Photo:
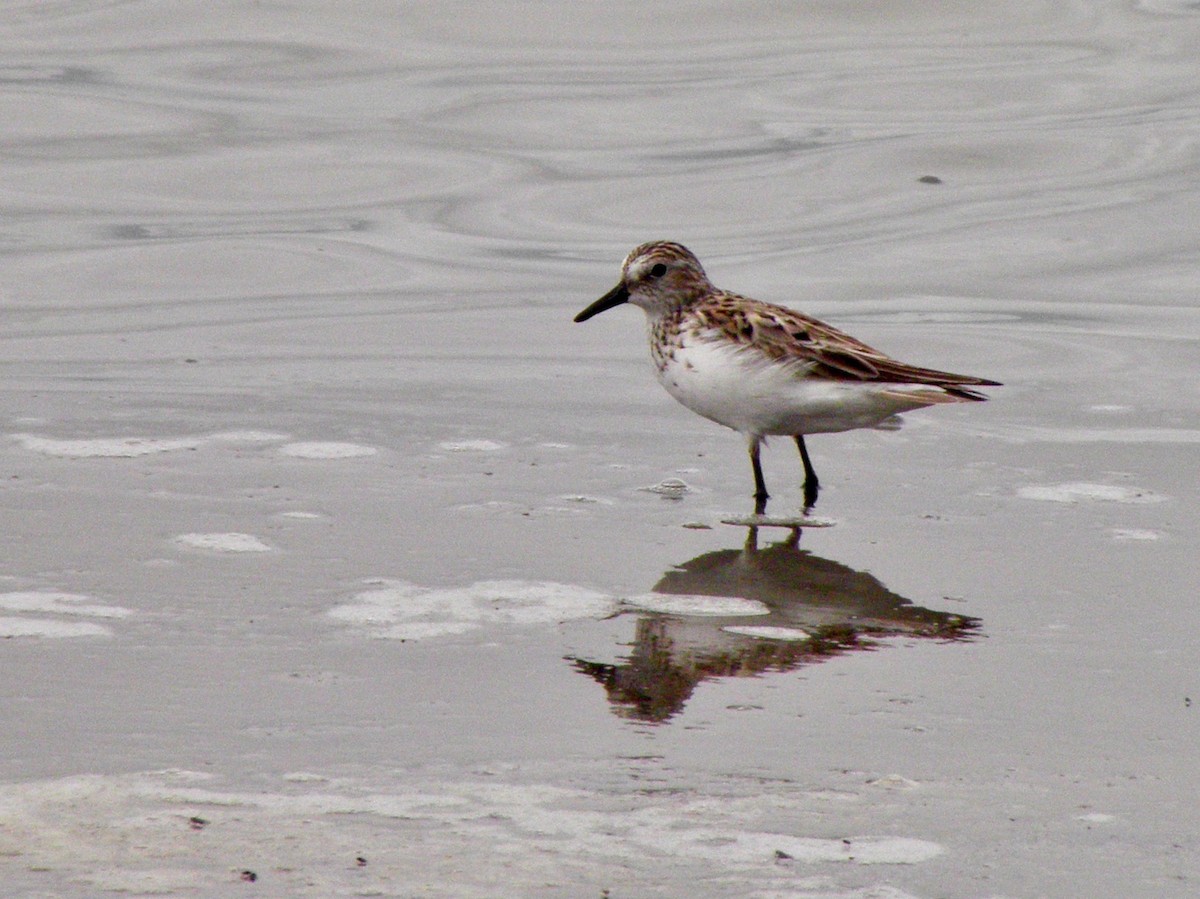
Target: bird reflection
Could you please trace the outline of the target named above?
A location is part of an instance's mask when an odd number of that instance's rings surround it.
[[[681,710],[698,683],[706,679],[790,670],[851,651],[872,649],[879,645],[874,638],[899,635],[946,640],[965,640],[979,631],[980,619],[923,608],[890,591],[872,575],[800,549],[798,529],[787,540],[759,548],[757,528],[750,528],[745,548],[708,552],[667,572],[653,588],[654,594],[741,598],[765,604],[770,614],[718,617],[644,613],[637,624],[635,641],[628,659],[612,664],[571,657],[574,667],[602,684],[617,714],[641,721],[664,722]],[[772,638],[737,632],[738,628],[765,628]]]

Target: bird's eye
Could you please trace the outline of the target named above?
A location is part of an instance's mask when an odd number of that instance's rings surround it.
[[[667,269],[666,265],[662,263],[657,263],[650,270],[651,277],[657,278],[661,277],[666,273]]]

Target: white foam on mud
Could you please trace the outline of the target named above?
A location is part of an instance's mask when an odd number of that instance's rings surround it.
[[[323,460],[357,458],[367,457],[376,455],[378,451],[373,447],[358,444],[342,442],[297,442],[286,444],[280,448],[279,452],[284,455],[295,458]]]
[[[227,553],[258,553],[271,551],[272,547],[262,541],[256,536],[243,533],[231,532],[229,533],[187,533],[178,535],[172,539],[177,544],[188,548]]]
[[[904,835],[833,838],[806,835],[813,799],[785,782],[738,778],[681,784],[677,790],[613,792],[608,771],[591,790],[570,776],[571,787],[558,786],[560,764],[549,781],[499,771],[483,776],[460,772],[388,771],[367,780],[304,772],[256,782],[253,788],[225,787],[217,777],[177,770],[115,775],[83,775],[0,786],[0,857],[20,857],[6,875],[15,893],[99,890],[219,895],[239,889],[241,870],[256,870],[259,886],[274,895],[393,895],[397,883],[411,884],[414,870],[441,895],[490,896],[501,881],[510,895],[540,895],[551,877],[564,895],[581,895],[594,884],[635,877],[634,882],[656,882],[686,864],[690,877],[739,884],[737,895],[796,895],[796,877],[807,866],[919,865],[944,854],[940,844]],[[860,895],[897,897],[905,894],[873,890]]]
[[[568,494],[558,497],[563,501],[576,504],[585,505],[599,504],[600,505],[613,505],[615,501],[609,498],[580,494]]]
[[[261,443],[286,439],[287,435],[262,431],[229,431],[205,435],[170,437],[127,436],[123,437],[98,437],[75,439],[58,439],[24,433],[12,434],[13,439],[27,449],[45,455],[63,458],[129,458],[196,449],[208,443]]]
[[[439,449],[449,452],[493,452],[506,449],[509,444],[483,439],[445,441],[438,444]]]
[[[867,781],[869,786],[890,790],[908,791],[917,789],[921,786],[919,782],[899,774],[892,774],[886,775]]]
[[[214,433],[200,438],[203,442],[242,443],[266,443],[282,441],[288,439],[288,434],[279,432],[252,430],[235,430]]]
[[[749,899],[923,899],[916,895],[887,884],[880,884],[857,888],[835,887],[828,878],[802,878],[794,887],[778,890],[771,889],[755,891]]]
[[[418,640],[463,633],[490,625],[536,626],[578,619],[605,617],[614,611],[615,603],[611,597],[585,588],[560,583],[511,580],[480,581],[462,588],[425,588],[401,581],[387,581],[383,587],[358,593],[349,602],[333,607],[327,614],[333,619],[355,627],[374,637],[389,639]]]
[[[1113,539],[1121,541],[1144,542],[1160,540],[1163,536],[1161,532],[1149,529],[1113,529],[1111,532]]]
[[[730,834],[717,830],[695,829],[680,832],[658,841],[661,847],[676,854],[698,858],[733,861],[748,864],[757,859],[769,858],[777,852],[782,852],[797,862],[810,864],[824,862],[854,862],[867,865],[879,864],[910,865],[927,861],[944,853],[943,846],[929,841],[898,837],[866,837],[850,839],[826,839],[790,836],[766,832],[746,832]]]
[[[767,615],[771,610],[760,601],[735,597],[677,594],[648,593],[626,598],[624,602],[641,610],[674,615],[708,617],[735,617]]]
[[[1022,498],[1041,501],[1065,503],[1091,502],[1107,502],[1129,504],[1148,504],[1166,501],[1166,497],[1139,488],[1082,482],[1073,482],[1054,485],[1031,485],[1019,488],[1016,494]]]
[[[692,488],[683,480],[678,478],[667,478],[656,484],[638,488],[640,491],[652,493],[673,499],[678,499],[692,492]]]
[[[801,642],[811,640],[811,635],[802,629],[776,626],[726,626],[721,629],[728,633],[769,640]]]
[[[14,434],[14,438],[28,450],[50,456],[66,458],[129,458],[198,448],[202,441],[198,438],[160,438],[138,437],[68,439],[56,439],[27,434]]]
[[[106,626],[90,622],[62,621],[47,619],[10,617],[4,616],[0,618],[0,637],[6,638],[13,637],[65,638],[86,637],[112,637],[112,631]]]
[[[122,618],[132,614],[130,609],[91,602],[92,598],[86,595],[60,592],[20,591],[0,594],[0,608],[7,611],[49,613],[80,617]]]
[[[294,783],[326,783],[330,780],[323,775],[311,772],[303,771],[298,771],[294,772],[289,772],[282,775],[283,780]]]
[[[15,591],[0,594],[0,610],[13,613],[30,613],[59,616],[53,618],[6,615],[0,618],[0,637],[72,638],[77,637],[107,637],[112,635],[111,629],[101,623],[73,620],[60,620],[82,618],[119,619],[133,614],[131,609],[96,602],[92,597],[81,594],[47,591]]]

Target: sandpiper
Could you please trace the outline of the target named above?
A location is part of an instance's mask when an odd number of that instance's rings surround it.
[[[678,242],[660,241],[641,244],[625,257],[619,284],[574,317],[576,323],[628,301],[646,313],[650,350],[660,383],[679,402],[700,415],[742,433],[747,440],[755,481],[756,514],[763,514],[768,496],[759,457],[765,437],[779,435],[794,437],[805,472],[803,495],[806,514],[817,501],[819,485],[804,439],[806,435],[876,427],[900,413],[930,405],[987,400],[972,387],[999,386],[999,382],[904,364],[816,319],[793,310],[717,289],[709,280],[697,257]]]

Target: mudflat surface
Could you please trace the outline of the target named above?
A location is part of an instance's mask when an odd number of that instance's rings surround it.
[[[0,880],[7,895],[723,897],[1188,897],[1200,881],[1198,524],[1200,318],[1197,314],[1200,18],[1189,4],[963,4],[673,5],[670,16],[643,5],[415,4],[65,3],[12,4],[1,34],[0,221],[0,666]],[[999,379],[991,403],[914,412],[900,430],[812,437],[826,527],[789,531],[722,524],[753,509],[743,441],[674,404],[651,378],[639,311],[621,308],[580,326],[570,317],[612,286],[628,249],[656,237],[689,244],[718,285],[810,312],[907,361]],[[773,516],[795,514],[801,466],[787,440],[764,453]]]

